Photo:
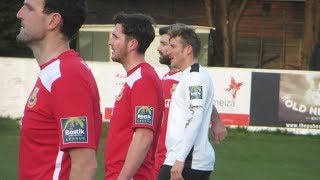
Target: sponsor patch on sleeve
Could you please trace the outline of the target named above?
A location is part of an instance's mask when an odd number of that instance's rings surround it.
[[[189,88],[189,92],[190,100],[197,99],[202,99],[202,91],[203,93],[202,88],[202,86],[190,86]]]
[[[62,137],[63,143],[63,144],[76,143],[87,143],[88,141],[87,122],[87,117],[82,117],[73,117],[61,118]]]
[[[154,113],[154,108],[149,106],[136,106],[135,109],[135,124],[142,124],[153,125]]]

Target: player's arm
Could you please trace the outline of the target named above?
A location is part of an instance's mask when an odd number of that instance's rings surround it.
[[[127,180],[132,178],[136,172],[143,162],[153,140],[153,132],[151,129],[145,128],[136,128],[135,133],[132,140],[130,145],[128,151],[124,165],[119,175],[118,180]]]
[[[211,117],[211,132],[213,137],[216,144],[219,144],[227,135],[227,130],[225,126],[223,124],[218,112],[217,111],[216,107],[213,105]]]
[[[182,161],[186,160],[185,159],[188,155],[193,146],[194,145],[199,132],[203,117],[203,107],[199,106],[193,106],[195,107],[191,107],[192,114],[193,114],[191,119],[187,125],[185,129],[184,136],[183,140],[182,145],[184,148],[181,148],[181,150],[177,155],[177,160]]]
[[[185,160],[194,145],[199,132],[203,117],[203,107],[199,106],[195,106],[191,107],[192,117],[186,127],[182,144],[183,148],[181,148],[182,150],[177,154],[177,158],[170,172],[171,174],[171,178],[174,179],[181,179],[182,177],[182,172],[184,165]]]
[[[94,149],[86,148],[72,148],[68,149],[71,160],[71,168],[69,180],[95,180],[96,178],[97,163],[96,158],[96,152]]]

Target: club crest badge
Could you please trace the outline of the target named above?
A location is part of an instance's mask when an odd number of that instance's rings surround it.
[[[201,89],[204,87],[200,86],[190,86],[189,88],[189,92],[190,100],[197,99],[202,99],[202,94],[203,90]]]
[[[87,143],[88,141],[87,122],[87,117],[82,116],[80,117],[73,117],[61,118],[62,137],[63,143],[63,144],[76,143]]]
[[[176,89],[178,84],[172,84],[172,88],[170,90],[171,96],[173,94]]]
[[[138,124],[142,124],[153,125],[154,113],[154,108],[149,106],[136,106],[135,111],[135,123]]]
[[[28,100],[27,106],[28,108],[32,108],[36,105],[37,99],[37,95],[39,91],[39,88],[37,87],[35,87]]]
[[[116,100],[119,101],[121,100],[123,94],[124,86],[123,86],[119,94],[116,96]]]

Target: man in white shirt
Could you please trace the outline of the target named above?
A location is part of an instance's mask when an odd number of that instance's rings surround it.
[[[198,36],[193,29],[183,24],[173,24],[168,33],[170,36],[170,46],[168,53],[171,59],[171,66],[178,69],[182,72],[182,78],[177,86],[170,103],[166,140],[166,146],[167,152],[164,164],[161,168],[158,178],[159,180],[172,179],[170,180],[187,179],[209,179],[214,164],[215,158],[214,151],[209,141],[208,136],[213,104],[213,86],[211,78],[209,74],[198,62],[197,58],[200,52],[200,41]]]

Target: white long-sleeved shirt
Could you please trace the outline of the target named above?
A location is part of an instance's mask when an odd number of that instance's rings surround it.
[[[209,73],[200,65],[196,63],[182,72],[183,76],[174,93],[171,100],[168,121],[166,141],[167,154],[166,155],[165,165],[173,165],[176,159],[177,160],[185,162],[185,168],[207,171],[212,171],[214,166],[215,154],[211,144],[210,144],[208,136],[210,122],[213,103],[213,84]]]

